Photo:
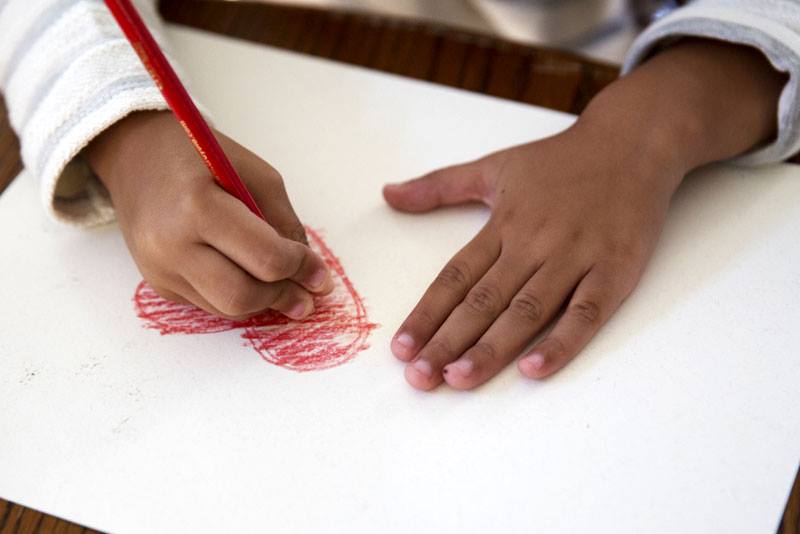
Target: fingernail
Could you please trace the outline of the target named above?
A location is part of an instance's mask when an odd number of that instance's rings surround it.
[[[426,360],[418,360],[413,364],[413,368],[421,374],[426,377],[432,376],[432,367],[430,363]]]
[[[289,317],[296,320],[303,319],[309,312],[309,303],[305,302],[300,302],[291,308],[286,314]]]
[[[329,270],[326,268],[322,268],[317,271],[312,276],[309,282],[310,285],[313,290],[317,290],[321,289],[325,286],[329,276]]]
[[[524,359],[529,367],[536,371],[541,370],[544,366],[546,360],[543,354],[539,353],[534,353]]]
[[[397,335],[395,339],[396,343],[404,348],[408,349],[412,349],[414,345],[414,340],[409,334],[405,333],[400,333],[402,334]]]
[[[394,340],[394,352],[399,357],[409,359],[413,356],[415,343],[412,337],[406,333],[399,333]]]
[[[446,366],[444,369],[445,372],[454,372],[462,376],[468,376],[473,372],[474,368],[474,362],[468,359],[460,359]]]

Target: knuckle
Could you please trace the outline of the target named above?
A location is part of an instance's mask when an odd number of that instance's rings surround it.
[[[293,255],[285,251],[271,250],[265,252],[261,260],[264,270],[264,278],[268,281],[275,281],[287,278],[295,272],[299,266],[298,261]]]
[[[601,308],[595,300],[585,300],[580,300],[574,303],[570,306],[571,312],[576,319],[585,324],[594,324],[599,320],[601,313]]]
[[[541,300],[535,295],[527,291],[523,291],[513,299],[509,307],[511,313],[516,317],[526,322],[532,323],[536,323],[540,321],[543,315],[543,306]]]
[[[452,261],[445,266],[436,278],[435,283],[451,289],[459,289],[468,285],[470,280],[469,269],[465,262],[459,261]]]
[[[215,207],[209,199],[208,191],[204,189],[195,187],[193,188],[186,187],[190,190],[176,202],[174,211],[172,215],[173,219],[173,223],[176,228],[182,228],[184,233],[189,232],[202,235],[206,234],[214,221],[208,214],[215,212]],[[201,183],[203,181],[198,178],[197,182]]]
[[[165,234],[149,227],[133,233],[134,248],[142,255],[149,260],[158,260],[167,257],[174,249],[174,245],[171,244]]]
[[[450,344],[445,340],[439,337],[436,338],[431,339],[424,348],[424,351],[426,355],[434,356],[439,355],[438,360],[443,356],[449,358],[454,354]]]
[[[265,188],[272,193],[276,190],[285,190],[284,180],[281,174],[276,170],[267,164],[267,168],[259,169],[258,174],[258,181],[254,183],[254,187],[259,188]]]
[[[241,317],[246,315],[255,311],[254,300],[254,294],[245,284],[234,284],[226,295],[224,300],[219,308],[221,312],[232,317]]]
[[[473,361],[478,360],[483,362],[496,360],[498,355],[495,346],[490,343],[482,341],[472,347],[472,353]]]
[[[630,263],[609,261],[598,264],[592,270],[595,287],[603,288],[603,297],[597,296],[590,300],[603,301],[608,308],[613,308],[630,295],[640,280],[644,267],[644,262],[632,264]]]
[[[620,238],[606,243],[605,248],[605,253],[611,257],[625,263],[637,260],[645,255],[645,249],[644,244],[633,238]]]
[[[283,186],[284,181],[282,175],[274,168],[270,167],[270,170],[267,172],[265,174],[266,179],[273,184]]]
[[[569,242],[574,245],[581,242],[584,238],[586,234],[585,228],[581,227],[577,227],[572,230],[569,234],[568,239]]]
[[[193,188],[186,194],[180,197],[176,206],[176,211],[180,219],[196,222],[202,222],[206,217],[208,213],[208,205],[207,194],[197,188]]]
[[[307,238],[306,233],[304,227],[300,224],[296,224],[286,232],[286,237],[290,240],[305,244],[307,244]]]
[[[402,326],[401,330],[408,332],[414,336],[418,336],[425,332],[430,332],[438,325],[431,310],[425,306],[419,306],[412,311],[412,312]]]
[[[602,286],[606,288],[606,300],[611,304],[618,301],[624,300],[635,288],[640,278],[642,269],[623,264],[619,265],[604,266],[603,271],[599,271]]]
[[[542,343],[543,348],[544,348],[549,356],[555,358],[559,358],[566,354],[567,350],[565,345],[559,338],[553,337],[547,337]]]
[[[495,286],[486,284],[482,284],[473,288],[468,294],[465,300],[467,307],[477,314],[486,315],[491,315],[497,313],[500,307],[501,297],[500,290]]]
[[[266,304],[270,307],[278,309],[288,309],[302,300],[302,297],[299,293],[299,291],[291,291],[289,284],[280,283],[274,285],[269,296],[269,302]]]

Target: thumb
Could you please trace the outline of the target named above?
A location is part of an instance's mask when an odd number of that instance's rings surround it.
[[[251,187],[251,191],[257,203],[264,213],[267,221],[282,237],[308,245],[308,241],[304,226],[299,219],[291,203],[281,179],[262,174],[260,181],[252,180],[256,187]]]
[[[282,237],[308,245],[308,242],[304,227],[294,210],[287,193],[282,177],[279,172],[266,162],[240,145],[227,138],[223,138],[229,142],[225,149],[232,156],[232,160],[258,205],[264,214],[267,221]]]
[[[397,184],[389,184],[384,186],[383,193],[385,199],[393,208],[401,211],[418,213],[430,211],[443,206],[460,204],[478,201],[488,204],[489,188],[482,166],[479,161],[442,168],[418,178]]]

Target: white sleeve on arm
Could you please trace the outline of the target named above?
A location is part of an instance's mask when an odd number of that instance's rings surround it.
[[[101,224],[114,219],[113,209],[105,191],[78,153],[97,135],[116,121],[136,110],[168,109],[165,101],[101,0],[0,0],[0,84],[6,100],[11,124],[20,138],[23,164],[40,181],[42,199],[48,211],[59,220],[81,225]],[[135,0],[138,9],[157,39],[161,40],[160,23],[152,0]]]
[[[627,72],[646,59],[655,48],[683,36],[706,37],[756,47],[766,56],[774,68],[789,75],[789,79],[780,96],[777,119],[778,135],[774,141],[735,159],[736,164],[757,165],[778,162],[788,158],[800,151],[800,0],[696,0],[686,6],[673,12],[648,27],[637,39],[629,51],[622,72]]]

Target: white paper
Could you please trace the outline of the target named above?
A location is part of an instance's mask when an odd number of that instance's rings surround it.
[[[233,531],[310,532],[775,532],[800,458],[800,315],[797,304],[800,293],[800,169],[786,165],[757,170],[711,169],[691,177],[677,195],[660,247],[637,291],[576,361],[551,379],[539,383],[522,378],[513,365],[478,391],[418,393],[408,386],[388,347],[391,335],[445,261],[479,229],[488,216],[482,208],[452,209],[419,217],[394,213],[381,201],[380,185],[560,130],[572,122],[571,116],[338,65],[183,29],[171,29],[177,55],[192,79],[193,92],[215,113],[216,124],[282,170],[300,218],[323,233],[366,303],[370,320],[382,325],[368,338],[371,347],[346,364],[325,371],[298,373],[265,363],[235,332],[203,335],[164,335],[143,328],[130,300],[140,278],[115,226],[89,231],[60,227],[45,219],[32,178],[23,175],[0,198],[0,303],[0,496],[97,528],[116,532]]]

